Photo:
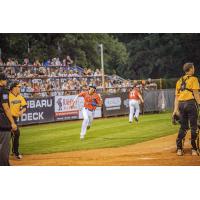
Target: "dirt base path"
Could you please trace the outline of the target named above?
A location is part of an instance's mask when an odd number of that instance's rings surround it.
[[[190,144],[189,135],[186,139],[185,146],[185,155],[178,157],[176,154],[175,142],[177,134],[176,134],[133,145],[123,147],[115,148],[109,148],[90,150],[78,151],[59,153],[48,154],[32,155],[24,155],[23,160],[14,160],[11,156],[11,164],[17,166],[23,165],[24,166],[191,166],[200,165],[200,156],[191,156]]]

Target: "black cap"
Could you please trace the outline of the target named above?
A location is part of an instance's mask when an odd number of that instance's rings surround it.
[[[13,82],[10,86],[10,90],[11,90],[15,87],[21,87],[20,83],[18,82]]]
[[[7,76],[3,73],[0,73],[0,80],[7,80]]]

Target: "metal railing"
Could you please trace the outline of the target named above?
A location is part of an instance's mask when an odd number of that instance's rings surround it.
[[[21,91],[21,93],[24,97],[28,98],[35,97],[41,97],[56,96],[60,96],[65,95],[63,96],[70,95],[76,95],[80,93],[81,91],[85,91],[89,88],[87,87],[78,89],[70,90],[64,90],[60,89],[41,91]],[[115,94],[123,92],[127,92],[132,88],[130,87],[106,87],[104,91],[103,87],[99,87],[98,89],[97,87],[97,92],[103,94]]]
[[[82,68],[76,65],[72,67],[72,66],[55,66],[51,65],[53,66],[40,66],[47,69],[49,69],[49,75],[38,75],[38,74],[33,77],[16,77],[16,74],[8,76],[11,81],[16,80],[30,84],[30,87],[34,87],[32,86],[36,83],[42,85],[46,84],[47,81],[50,81],[54,86],[57,85],[57,87],[55,87],[60,89],[61,92],[62,84],[68,81],[69,80],[75,79],[79,81],[84,80],[89,84],[92,80],[98,87],[102,87],[102,76],[87,76],[79,74],[80,75],[73,76],[69,75],[57,76],[53,76],[50,74],[56,70],[60,69],[71,70],[76,71],[83,72]],[[113,85],[123,85],[122,83],[127,82],[125,81],[129,82],[128,86],[133,86],[134,82],[137,81],[141,88],[146,89],[164,89],[175,88],[176,82],[178,80],[177,78],[169,79],[151,79],[151,83],[148,83],[148,80],[126,80],[116,75],[105,75],[105,82],[107,86],[109,84],[107,83],[112,83],[110,87],[105,86],[105,90],[108,90],[108,88],[111,90],[118,90],[115,88],[120,88]],[[23,70],[30,69],[35,70],[39,70],[39,66],[29,65],[20,65],[10,66],[2,65],[4,66],[0,66],[0,69],[11,68],[16,71],[22,72],[23,75]],[[145,84],[141,83],[145,81],[146,82]]]

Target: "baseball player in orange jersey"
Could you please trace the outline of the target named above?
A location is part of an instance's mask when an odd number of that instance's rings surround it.
[[[79,97],[83,97],[84,99],[84,106],[82,109],[83,117],[83,121],[80,135],[80,139],[83,140],[86,134],[86,130],[89,129],[93,120],[95,110],[97,106],[102,106],[102,100],[99,94],[96,93],[96,86],[94,85],[90,85],[89,88],[89,90],[84,92],[84,91],[77,95],[73,101],[71,105],[72,108],[74,105],[74,104],[78,98]]]
[[[130,111],[129,116],[129,123],[132,123],[133,119],[133,114],[134,116],[134,118],[137,123],[138,121],[140,109],[139,106],[139,101],[140,99],[141,103],[144,103],[144,101],[140,93],[139,92],[138,87],[137,89],[136,84],[131,91],[129,93],[129,107]]]

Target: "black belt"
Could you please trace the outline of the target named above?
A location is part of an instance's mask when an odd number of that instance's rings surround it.
[[[189,99],[191,100],[180,101],[178,102],[183,103],[196,102],[196,100],[194,99]]]

